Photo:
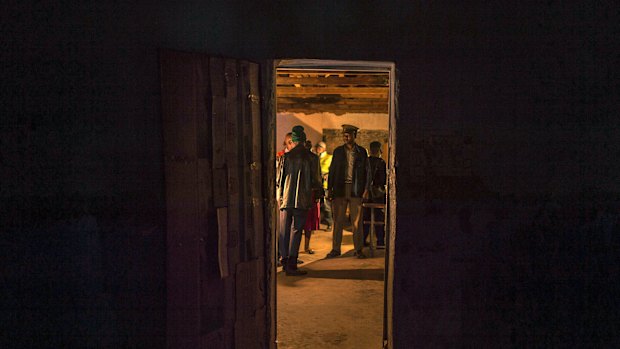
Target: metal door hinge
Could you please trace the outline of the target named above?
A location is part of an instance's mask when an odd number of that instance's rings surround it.
[[[258,103],[260,101],[260,97],[258,95],[252,94],[248,94],[247,98],[251,100],[254,103]]]

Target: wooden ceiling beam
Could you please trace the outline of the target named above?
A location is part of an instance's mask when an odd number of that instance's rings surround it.
[[[345,93],[339,94],[332,94],[328,95],[320,94],[293,94],[277,93],[278,98],[282,97],[299,98],[310,98],[329,97],[333,97],[337,99],[348,98],[376,99],[388,99],[388,93],[374,94]]]
[[[346,113],[388,113],[388,107],[387,103],[383,105],[347,105],[333,104],[329,105],[319,104],[307,104],[303,103],[299,104],[283,104],[277,103],[277,112],[295,112],[307,114],[325,112],[330,112],[339,115]]]
[[[350,76],[340,77],[336,76],[322,77],[282,77],[278,76],[276,79],[276,83],[278,86],[283,85],[290,85],[299,84],[303,86],[308,85],[368,85],[389,86],[389,78],[387,75],[383,76],[379,75],[366,75],[364,76]]]
[[[388,76],[389,73],[382,71],[369,71],[341,70],[318,70],[296,69],[282,69],[278,68],[276,73],[279,75],[293,75],[314,76],[337,75],[381,75]]]
[[[316,98],[292,97],[277,97],[277,103],[286,104],[320,104],[327,105],[331,104],[350,105],[388,105],[388,98],[378,98],[374,99],[368,98],[344,98],[324,103],[318,102]]]
[[[313,95],[322,94],[340,94],[344,93],[351,94],[383,94],[388,92],[390,90],[386,87],[278,87],[277,89],[279,93],[286,94],[292,94],[296,95],[303,94],[309,94]]]
[[[335,87],[326,87],[322,88],[316,87],[312,88],[304,87],[277,87],[277,97],[291,97],[329,95],[339,95],[344,98],[387,98],[389,93],[389,88],[381,88],[345,87],[341,88]]]

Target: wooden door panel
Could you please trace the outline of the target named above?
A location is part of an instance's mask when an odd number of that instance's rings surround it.
[[[225,130],[227,117],[226,112],[226,97],[213,95],[211,100],[212,110],[211,116],[212,118],[212,131],[213,167],[216,169],[224,168],[226,164],[226,155],[225,148],[226,150],[227,139]],[[217,76],[212,76],[211,81],[217,80]],[[219,78],[223,80],[223,77]]]
[[[197,148],[195,130],[195,115],[196,111],[194,106],[186,105],[194,102],[194,98],[186,96],[176,96],[173,98],[169,98],[167,102],[168,107],[161,112],[169,114],[179,115],[179,119],[172,122],[168,120],[163,120],[164,134],[164,153],[172,159],[185,159],[194,158],[197,152]]]
[[[258,64],[252,63],[247,63],[247,70],[244,75],[248,83],[249,89],[246,100],[249,105],[250,120],[251,128],[251,162],[250,167],[251,171],[249,175],[250,181],[252,212],[254,233],[253,239],[255,256],[260,257],[264,256],[265,250],[265,234],[263,215],[263,208],[262,173],[263,169],[262,162],[262,130],[260,110],[259,73],[259,68]]]
[[[167,223],[168,231],[167,240],[168,244],[191,243],[196,243],[198,236],[199,223],[196,219],[198,212],[196,189],[198,185],[196,173],[197,170],[196,161],[181,160],[183,161],[169,161],[165,166],[165,171],[167,186],[166,190],[167,198]]]
[[[251,182],[253,181],[252,174],[252,144],[253,136],[249,101],[248,97],[249,93],[249,80],[247,73],[249,62],[239,62],[238,67],[238,83],[240,132],[242,135],[240,145],[240,154],[241,170],[244,176],[247,180],[242,182],[241,188],[243,224],[240,236],[241,245],[240,252],[240,257],[242,261],[247,261],[256,257],[255,252],[254,240],[255,232],[252,202]]]
[[[264,348],[267,344],[264,334],[269,333],[266,319],[265,258],[264,242],[261,150],[261,124],[258,84],[258,65],[249,62],[165,50],[161,52],[162,120],[164,142],[167,218],[167,326],[168,348]]]
[[[200,308],[197,308],[193,305],[200,301],[200,279],[195,277],[199,272],[199,247],[197,244],[181,243],[172,244],[168,243],[168,259],[175,262],[168,267],[168,280],[167,284],[168,304],[168,317],[177,321],[168,322],[168,333],[176,338],[181,337],[192,337],[198,341],[198,337],[200,322]]]
[[[264,312],[259,311],[264,306],[264,295],[261,291],[262,277],[264,276],[259,272],[263,269],[264,260],[261,258],[237,264],[236,281],[237,285],[236,292],[237,306],[235,328],[235,340],[238,347],[251,349],[254,348],[262,348],[262,342],[255,340],[265,323]]]
[[[224,65],[225,92],[226,94],[226,126],[225,124],[226,144],[225,149],[227,169],[228,209],[228,229],[229,265],[236,265],[240,260],[240,232],[242,219],[241,206],[241,198],[240,190],[243,174],[240,167],[240,149],[239,145],[241,135],[239,131],[240,127],[240,123],[238,109],[239,108],[237,70],[237,64],[236,60],[230,59],[226,59]]]

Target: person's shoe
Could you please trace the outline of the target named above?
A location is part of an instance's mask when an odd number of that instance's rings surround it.
[[[366,257],[362,251],[360,250],[361,251],[357,251],[354,253],[354,257],[355,256],[359,259],[365,259]]]
[[[285,271],[287,276],[297,276],[306,275],[307,271],[297,269],[298,259],[294,257],[289,257],[289,259],[287,265],[286,271]]]
[[[337,257],[341,255],[342,254],[338,251],[333,250],[331,251],[327,254],[325,258],[328,259]]]
[[[281,265],[283,269],[281,270],[285,272],[287,268],[288,258],[283,258],[278,262],[279,266]]]
[[[296,262],[296,264],[303,264],[304,262],[304,261],[297,259]]]
[[[305,250],[305,253],[309,254],[313,254],[316,252],[312,249],[307,249],[309,250]]]
[[[331,231],[332,230],[332,226],[331,225],[327,225],[325,229],[325,231]]]

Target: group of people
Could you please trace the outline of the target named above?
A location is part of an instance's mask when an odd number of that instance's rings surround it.
[[[370,142],[370,156],[366,149],[355,142],[358,128],[352,125],[342,125],[343,145],[334,149],[333,155],[328,155],[326,144],[322,142],[317,143],[313,153],[312,142],[308,142],[303,126],[296,125],[285,137],[284,150],[277,154],[278,162],[276,185],[280,211],[280,220],[278,245],[280,260],[286,275],[305,275],[306,271],[297,268],[302,232],[305,233],[305,252],[311,254],[315,252],[309,247],[312,230],[318,230],[323,214],[328,231],[333,226],[332,248],[325,258],[333,258],[341,255],[341,249],[343,230],[347,221],[347,209],[348,207],[355,252],[356,258],[366,258],[363,250],[369,229],[365,227],[362,220],[364,216],[362,205],[366,201],[385,204],[386,165],[381,156],[381,142]],[[384,246],[384,227],[380,224],[377,228],[377,247]],[[378,222],[382,221],[384,216],[383,209],[374,208]]]

